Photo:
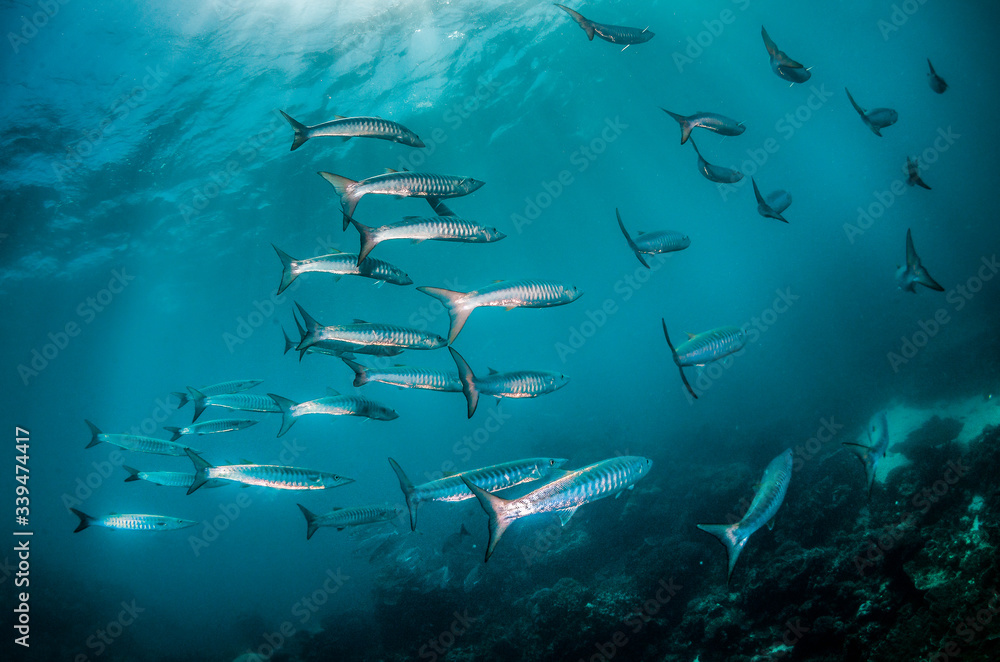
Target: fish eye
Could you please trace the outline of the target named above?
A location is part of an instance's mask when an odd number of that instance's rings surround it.
[[[554,466],[555,465],[555,461],[551,459],[550,460],[549,462],[550,466]]]

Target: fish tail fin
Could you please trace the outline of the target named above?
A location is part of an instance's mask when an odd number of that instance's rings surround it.
[[[183,407],[189,400],[188,394],[180,392],[172,392],[171,395],[175,396],[179,401],[177,408],[179,409]]]
[[[171,432],[172,436],[170,441],[175,441],[182,436],[183,436],[181,432],[179,427],[174,427],[164,426],[164,430]]]
[[[340,198],[343,212],[343,229],[346,230],[356,207],[358,199],[354,194],[354,188],[358,182],[329,172],[320,171],[318,174],[331,184]]]
[[[667,110],[661,107],[662,110],[672,118],[679,123],[681,130],[681,145],[685,144],[689,138],[692,130],[692,128],[686,121],[686,117]]]
[[[932,190],[932,188],[928,185],[921,179],[919,175],[918,174],[915,178],[915,184],[927,190]]]
[[[269,393],[267,394],[281,410],[282,418],[281,427],[276,437],[280,437],[287,433],[294,423],[296,419],[291,410],[297,403],[289,399]]]
[[[290,350],[295,349],[297,343],[291,340],[283,326],[282,327],[282,331],[284,339],[284,349],[283,354],[287,354]]]
[[[417,520],[417,508],[420,502],[416,497],[414,486],[398,463],[393,458],[388,458],[390,465],[396,474],[409,512],[411,531],[415,531]]]
[[[207,482],[208,478],[206,471],[213,466],[189,448],[185,448],[185,452],[194,465],[195,473],[193,481],[186,494],[191,494]]]
[[[738,524],[727,525],[697,524],[697,528],[716,537],[727,549],[728,560],[727,583],[731,580],[733,569],[738,558],[748,539],[748,536],[741,535],[739,531]]]
[[[297,275],[292,270],[292,263],[296,260],[272,244],[272,245],[278,256],[281,261],[283,270],[277,293],[280,295],[291,283]]]
[[[468,418],[471,418],[474,414],[478,405],[478,400],[480,395],[476,378],[471,368],[461,355],[453,348],[449,346],[449,350],[457,366],[460,380],[462,384],[462,389],[467,401],[468,409]]]
[[[864,116],[864,109],[862,108],[856,103],[848,89],[845,86],[845,92],[846,92],[851,104],[859,115]]]
[[[680,364],[676,351],[669,338],[669,335],[665,323],[665,319],[661,318],[662,326],[665,338],[672,355],[672,357],[679,370],[681,378],[685,386],[694,399],[698,399],[698,396],[692,388],[687,379]]]
[[[928,57],[927,60],[927,62],[929,66],[930,72],[932,74],[936,74],[936,73],[932,64]]]
[[[775,43],[769,36],[764,26],[762,26],[761,31],[762,38],[764,42],[768,54],[774,56],[777,52],[777,47]]]
[[[559,7],[568,13],[587,34],[588,40],[592,41],[594,37],[595,32],[593,23],[574,10],[557,3],[553,3],[558,7]]]
[[[357,264],[360,265],[361,263],[379,242],[376,232],[373,228],[362,224],[352,218],[349,221],[359,233],[360,239],[360,246]]]
[[[644,267],[649,268],[648,264],[643,257],[639,249],[630,236],[626,229],[621,218],[619,210],[616,207],[616,214],[619,226],[630,248]]]
[[[81,531],[89,527],[96,519],[74,508],[69,509],[81,520],[75,530],[74,528],[74,533]]]
[[[85,419],[85,422],[88,426],[91,432],[91,440],[85,448],[90,448],[97,445],[101,443],[98,437],[102,434],[100,429],[94,424],[90,421]]]
[[[935,291],[944,291],[944,288],[932,278],[925,268],[921,266],[916,272],[915,282],[919,283]]]
[[[766,204],[765,200],[761,194],[757,185],[756,184],[755,180],[752,176],[751,179],[755,196],[758,205]]]
[[[318,528],[316,521],[317,517],[316,515],[301,504],[296,504],[302,512],[306,520],[307,528],[307,540],[311,539],[311,538]]]
[[[197,420],[203,412],[206,407],[205,401],[206,397],[203,393],[192,387],[187,387],[195,409],[192,422],[197,421]]]
[[[125,478],[124,482],[131,482],[140,480],[139,471],[126,465],[122,465],[122,468],[128,472],[129,476]]]
[[[300,329],[302,336],[297,346],[298,350],[303,351],[317,342],[315,334],[323,327],[318,321],[306,312],[302,306],[296,302],[296,306],[302,318],[302,326]]]
[[[309,139],[308,130],[307,126],[297,121],[283,111],[279,111],[289,124],[294,132],[293,142],[289,151],[294,151]]]
[[[355,377],[353,382],[353,386],[358,387],[368,384],[369,380],[366,367],[356,362],[341,356],[342,361],[349,367],[351,368],[354,373]]]
[[[489,540],[486,551],[484,562],[488,562],[500,538],[508,527],[516,518],[506,515],[507,506],[511,501],[496,496],[478,487],[469,481],[465,476],[461,476],[462,480],[474,494],[489,518]]]
[[[434,287],[422,286],[415,289],[428,295],[438,299],[444,306],[449,313],[450,321],[450,327],[448,341],[449,345],[453,342],[464,326],[473,308],[459,307],[457,304],[460,299],[465,296],[465,293]]]

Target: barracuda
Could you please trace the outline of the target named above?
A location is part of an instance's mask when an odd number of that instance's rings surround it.
[[[279,111],[293,129],[294,135],[290,151],[294,151],[309,139],[316,137],[339,137],[345,140],[357,137],[377,138],[419,148],[426,147],[419,137],[401,124],[377,117],[351,117],[335,116],[334,120],[311,126],[300,123],[282,111]]]
[[[158,471],[154,472],[140,471],[125,465],[121,466],[130,474],[123,482],[145,481],[159,486],[176,487],[182,487],[186,488],[190,487],[194,480],[195,474],[179,472]],[[207,481],[205,488],[215,488],[227,485],[230,482],[219,480]]]
[[[307,541],[311,538],[319,527],[331,527],[341,531],[348,527],[391,521],[398,517],[404,511],[396,505],[378,505],[348,508],[334,508],[325,514],[317,515],[301,504],[297,504],[305,517],[307,526]]]
[[[690,141],[698,157],[698,168],[705,178],[717,183],[734,183],[739,181],[743,178],[743,174],[738,171],[722,166],[715,165],[708,162],[704,159],[696,145],[695,141],[691,137]]]
[[[136,531],[161,531],[181,529],[196,525],[198,521],[188,520],[166,516],[142,514],[113,514],[99,518],[92,517],[74,508],[69,508],[81,521],[73,532],[78,532],[93,526],[97,526],[112,529]]]
[[[345,396],[333,389],[328,388],[326,397],[316,399],[300,403],[272,394],[268,394],[280,409],[283,417],[277,437],[285,435],[299,417],[309,415],[355,416],[378,420],[393,420],[398,418],[398,413],[382,404],[364,397],[351,395]]]
[[[921,259],[915,251],[910,229],[908,229],[906,239],[906,262],[904,266],[898,268],[895,275],[900,289],[909,292],[914,292],[917,283],[936,291],[944,291],[943,287],[934,280],[923,265]]]
[[[395,356],[402,353],[403,349],[394,347],[388,347],[377,345],[360,346],[354,343],[348,343],[331,340],[325,341],[319,341],[300,350],[297,348],[307,338],[308,333],[293,312],[293,315],[299,334],[299,342],[292,341],[283,330],[285,344],[284,353],[293,350],[299,351],[299,361],[301,362],[306,353],[311,353],[354,359],[354,352],[380,356]]]
[[[454,348],[448,347],[456,363],[463,391],[467,400],[469,419],[475,413],[480,395],[515,398],[532,398],[553,392],[565,386],[569,381],[568,377],[560,373],[540,371],[519,371],[503,373],[490,369],[488,376],[478,379],[464,359]]]
[[[450,316],[450,329],[447,344],[451,344],[460,332],[472,311],[479,307],[503,307],[509,310],[520,307],[531,308],[544,308],[568,304],[580,297],[582,293],[576,286],[542,280],[525,279],[512,281],[499,281],[478,290],[467,292],[459,292],[440,288],[423,286],[416,289],[437,299],[444,305]]]
[[[105,434],[94,424],[88,420],[84,420],[91,432],[91,440],[85,448],[90,448],[102,442],[115,445],[130,451],[164,455],[181,456],[185,455],[185,446],[171,441],[137,435],[123,434]]]
[[[343,230],[347,228],[360,199],[366,195],[371,194],[442,199],[468,195],[483,186],[484,182],[469,177],[393,171],[356,181],[332,173],[320,171],[318,174],[331,184],[340,198],[343,212]]]
[[[746,344],[747,340],[745,331],[741,328],[729,326],[716,328],[699,334],[689,334],[689,339],[675,348],[670,340],[665,321],[661,318],[662,326],[665,338],[672,354],[673,359],[679,370],[682,381],[692,396],[697,399],[697,395],[689,384],[683,371],[683,367],[700,366],[721,359],[742,349]]]
[[[765,198],[761,193],[753,177],[751,179],[756,200],[758,204],[757,210],[760,215],[766,218],[770,218],[787,223],[789,222],[780,214],[791,205],[791,197],[785,190],[779,190],[771,193]]]
[[[258,421],[246,419],[217,419],[213,420],[194,424],[182,428],[165,426],[163,429],[172,433],[171,441],[175,441],[185,435],[201,435],[241,430],[252,426],[258,423]]]
[[[296,305],[303,319],[306,333],[296,348],[301,351],[317,344],[342,352],[353,352],[369,354],[386,354],[385,348],[392,350],[414,349],[427,350],[439,348],[446,345],[445,339],[438,335],[404,327],[385,324],[371,323],[356,319],[353,324],[324,326],[304,310],[300,304]]]
[[[462,477],[463,482],[474,493],[489,519],[489,540],[484,561],[489,560],[499,540],[510,524],[520,518],[535,514],[553,512],[559,515],[562,525],[566,524],[580,506],[629,489],[651,469],[652,461],[648,458],[636,456],[622,456],[601,461],[574,471],[564,472],[563,476],[517,499],[507,500],[494,495]]]
[[[761,33],[764,44],[769,56],[769,63],[772,70],[776,75],[792,84],[806,82],[811,76],[809,69],[802,64],[792,59],[779,49],[775,43],[769,36],[766,30],[762,25]]]
[[[199,388],[198,391],[207,396],[238,393],[247,390],[262,383],[263,380],[254,379],[252,380],[233,380]],[[182,408],[186,403],[190,401],[189,394],[174,391],[173,395],[179,399],[178,409]]]
[[[242,411],[249,411],[265,413],[279,413],[280,411],[269,397],[265,395],[259,395],[239,393],[235,394],[224,394],[212,396],[208,396],[191,387],[187,387],[195,408],[192,422],[196,421],[207,407],[212,406]]]
[[[681,131],[681,141],[682,145],[688,140],[693,129],[700,127],[724,136],[738,136],[745,132],[746,127],[743,123],[719,114],[699,112],[689,116],[683,116],[661,108],[666,114],[679,123]]]
[[[420,503],[432,501],[460,501],[473,498],[473,494],[466,488],[466,480],[477,486],[494,491],[502,490],[527,482],[544,478],[568,461],[561,458],[532,458],[513,461],[449,475],[442,478],[415,486],[408,478],[398,463],[391,458],[387,459],[397,476],[409,511],[411,530],[415,530],[417,519],[417,508]]]
[[[360,248],[358,256],[358,265],[362,263],[377,244],[383,241],[398,239],[408,239],[416,243],[428,240],[473,243],[490,243],[502,240],[507,236],[493,227],[487,227],[472,221],[447,215],[443,216],[424,217],[410,216],[399,222],[375,227],[366,226],[353,219],[350,221],[358,231],[360,236]]]
[[[655,254],[673,252],[683,250],[690,246],[690,238],[682,233],[671,231],[642,232],[633,240],[624,225],[618,209],[616,207],[616,214],[619,226],[628,244],[641,264],[649,269],[649,266],[641,254]]]
[[[341,357],[345,364],[352,369],[355,375],[353,386],[359,387],[371,382],[378,382],[403,388],[408,388],[449,392],[462,392],[462,384],[457,373],[405,366],[398,366],[386,369],[375,369],[364,366],[347,358]]]
[[[187,453],[195,468],[195,477],[186,494],[191,494],[210,480],[216,479],[276,489],[295,490],[316,490],[333,488],[355,482],[354,479],[344,477],[331,473],[280,465],[269,465],[247,464],[213,466],[188,448]]]
[[[554,4],[568,13],[587,34],[588,40],[592,41],[595,35],[608,42],[618,44],[625,44],[623,51],[631,45],[647,42],[655,35],[647,28],[642,29],[598,23],[587,19],[577,12],[560,4]]]
[[[727,548],[728,562],[727,584],[731,578],[734,566],[749,537],[764,525],[773,526],[773,520],[785,497],[792,472],[793,456],[790,448],[772,460],[766,468],[757,491],[745,515],[739,522],[729,525],[716,525],[700,524],[696,527],[716,537]]]
[[[409,285],[413,282],[407,274],[390,263],[376,259],[361,260],[358,255],[348,253],[336,252],[299,261],[272,245],[282,263],[283,271],[276,294],[281,294],[292,282],[296,277],[304,273],[324,273],[331,274],[338,278],[345,275],[351,275],[373,279],[379,283],[386,282],[398,285]]]
[[[876,476],[877,466],[880,460],[884,458],[889,444],[889,433],[886,410],[882,410],[872,418],[868,425],[867,431],[868,445],[851,442],[841,442],[856,453],[865,468],[867,485],[867,492],[869,500]]]

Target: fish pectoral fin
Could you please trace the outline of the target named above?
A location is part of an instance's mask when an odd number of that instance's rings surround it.
[[[423,238],[415,238],[411,239],[411,245],[419,244],[425,241],[425,239]]]
[[[353,321],[354,324],[368,324],[368,322],[362,319],[358,318],[354,318]]]
[[[631,44],[630,44],[628,45],[627,45],[623,48],[622,48],[620,52],[624,52]]]
[[[777,517],[772,517],[767,523],[766,527],[767,526],[768,530],[773,530],[776,518]]]
[[[518,307],[516,306],[506,306],[505,309],[507,311],[511,311]]]
[[[561,525],[565,526],[579,507],[580,506],[573,506],[575,507],[568,508],[558,511],[556,511],[561,521]]]
[[[326,393],[327,397],[337,397],[341,395],[340,392],[335,389],[331,387],[327,387],[326,389]]]

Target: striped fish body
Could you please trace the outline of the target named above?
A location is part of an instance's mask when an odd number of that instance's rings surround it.
[[[683,250],[690,246],[691,241],[689,236],[679,232],[671,231],[652,231],[654,232],[641,233],[634,238],[634,242],[639,251],[643,253],[653,254],[673,252]]]
[[[204,395],[209,396],[242,392],[261,384],[264,380],[252,379],[250,380],[233,380],[203,387],[197,390]],[[190,399],[189,394],[185,393],[177,392],[172,394],[179,398],[178,408],[183,407]]]
[[[352,361],[344,360],[355,372],[354,386],[359,387],[370,382],[378,382],[404,388],[451,392],[462,392],[462,386],[458,373],[405,366],[399,366],[387,369],[373,369],[362,366]]]
[[[282,111],[279,111],[294,129],[294,137],[290,152],[294,151],[310,138],[321,137],[339,137],[345,139],[363,137],[381,139],[419,148],[426,146],[417,135],[402,125],[395,122],[377,117],[338,117],[334,120],[311,126],[305,125],[295,120]]]
[[[727,326],[714,329],[698,334],[690,336],[688,340],[677,346],[675,360],[678,366],[700,366],[721,359],[742,349],[746,344],[747,339],[745,331],[739,327]]]
[[[628,27],[603,24],[589,20],[578,13],[560,4],[555,5],[568,13],[588,35],[588,39],[592,41],[595,35],[606,41],[617,44],[631,45],[648,42],[655,34],[647,29],[640,29]]]
[[[135,435],[121,434],[99,434],[97,440],[115,445],[130,451],[153,454],[176,456],[184,456],[186,446],[166,440]]]
[[[265,395],[248,394],[244,393],[218,395],[214,396],[204,396],[196,390],[188,387],[195,405],[193,421],[196,421],[207,407],[212,406],[235,410],[268,413],[279,413],[280,411],[271,399]]]
[[[308,541],[319,527],[327,527],[336,528],[339,532],[345,528],[394,520],[403,512],[399,507],[392,505],[377,505],[347,508],[336,508],[321,515],[316,515],[300,504],[299,507],[305,516],[307,524],[307,539]]]
[[[687,116],[680,115],[660,108],[672,118],[679,123],[681,130],[681,144],[685,143],[689,138],[692,130],[699,127],[724,136],[738,136],[745,132],[746,128],[744,124],[721,114],[700,112]]]
[[[111,529],[134,531],[162,531],[182,529],[198,524],[198,522],[173,517],[143,514],[113,514],[99,518],[89,516],[76,509],[71,509],[80,519],[80,523],[74,532],[78,532],[93,525]]]
[[[123,467],[131,473],[129,477],[124,482],[130,482],[140,480],[161,486],[174,487],[182,487],[187,488],[191,486],[195,478],[195,474],[163,471],[151,472],[133,470],[128,467]],[[203,486],[209,488],[221,487],[227,485],[229,481],[210,481]]]
[[[300,350],[322,341],[328,347],[344,348],[343,351],[375,354],[364,349],[373,347],[426,350],[439,348],[445,346],[446,340],[438,335],[404,327],[384,324],[366,322],[322,327],[315,333],[310,333],[299,345]]]
[[[409,217],[399,222],[372,228],[379,241],[395,239],[407,239],[419,241],[430,240],[476,243],[486,243],[498,241],[506,236],[495,228],[483,226],[477,222],[452,216],[434,216],[432,217]]]
[[[174,434],[173,440],[185,435],[201,435],[242,430],[257,424],[258,421],[246,419],[217,419],[200,423],[196,423],[182,428],[172,427],[163,428],[170,431]]]
[[[409,285],[413,282],[405,272],[389,263],[378,259],[367,259],[360,263],[356,254],[338,252],[301,260],[296,260],[276,247],[274,247],[283,265],[282,276],[277,293],[281,293],[302,273],[325,273],[337,276],[352,275],[398,285]]]
[[[335,474],[279,465],[221,465],[205,470],[208,478],[224,480],[250,485],[289,490],[312,490],[327,489],[354,482],[352,479],[344,478]]]
[[[566,376],[559,373],[544,371],[515,371],[503,373],[494,373],[487,376],[477,378],[476,385],[480,395],[514,398],[532,398],[553,392],[567,385],[569,380]]]
[[[310,345],[303,350],[307,352],[322,354],[343,358],[343,355],[355,353],[373,356],[391,357],[401,354],[403,349],[398,347],[373,344],[360,344],[352,342],[333,340],[323,340]]]
[[[398,418],[398,414],[393,410],[377,402],[361,396],[329,396],[300,403],[291,407],[291,416],[298,417],[308,415],[356,416],[380,420],[391,420]]]
[[[722,166],[715,165],[708,162],[701,155],[693,139],[690,140],[695,150],[698,158],[698,168],[705,178],[717,183],[734,183],[739,181],[743,178],[743,174],[738,171]]]

